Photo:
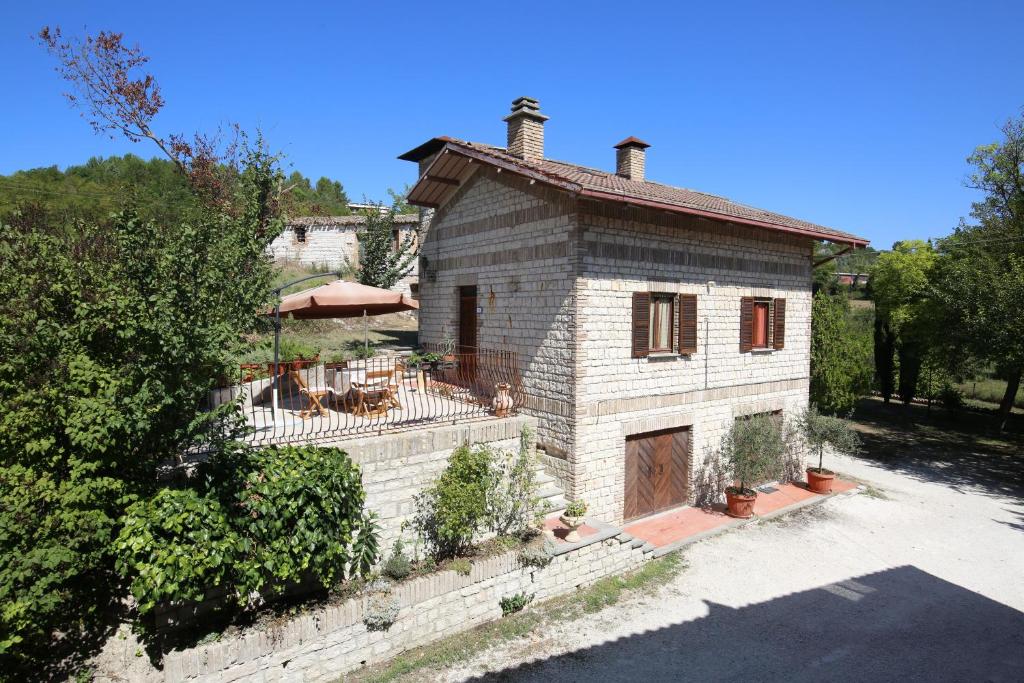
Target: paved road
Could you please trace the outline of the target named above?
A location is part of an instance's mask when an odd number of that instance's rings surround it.
[[[689,568],[666,587],[581,620],[556,625],[537,636],[503,645],[454,670],[426,674],[437,680],[487,679],[521,681],[832,681],[1024,681],[1024,498],[1021,491],[950,471],[927,468],[886,469],[862,460],[835,458],[830,466],[874,485],[886,498],[863,495],[836,499],[779,521],[764,522],[699,543],[684,552]]]

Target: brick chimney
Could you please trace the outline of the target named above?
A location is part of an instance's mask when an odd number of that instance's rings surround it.
[[[636,138],[631,136],[614,146],[616,150],[616,175],[632,180],[643,181],[645,173],[645,151],[650,145]]]
[[[544,149],[544,122],[550,118],[540,113],[538,100],[527,97],[518,97],[511,105],[512,113],[503,119],[507,124],[507,150],[509,154],[528,160],[538,160],[543,159]]]

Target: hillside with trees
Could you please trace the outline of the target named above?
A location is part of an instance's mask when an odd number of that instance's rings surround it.
[[[199,206],[186,178],[172,160],[156,157],[146,160],[130,153],[123,156],[95,157],[82,164],[70,166],[62,170],[55,166],[19,171],[0,178],[0,216],[10,216],[14,211],[31,207],[49,214],[88,220],[101,220],[119,210],[131,206],[141,218],[162,221],[177,220],[195,210]],[[298,171],[294,171],[286,178],[282,179],[281,210],[284,215],[309,215],[332,216],[349,214],[349,199],[340,181],[322,177],[314,183]]]

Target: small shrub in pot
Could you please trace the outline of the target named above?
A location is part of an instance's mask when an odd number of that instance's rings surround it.
[[[582,500],[574,500],[568,504],[564,512],[560,518],[561,523],[567,527],[568,531],[565,540],[570,543],[578,542],[580,539],[578,528],[582,525],[587,509],[587,504]]]
[[[807,467],[808,489],[818,493],[830,493],[835,473],[823,467],[823,457],[826,446],[841,454],[852,455],[860,450],[860,438],[846,420],[838,417],[821,415],[813,404],[799,417],[799,430],[812,454],[817,455],[818,463],[817,467]]]
[[[723,439],[721,455],[729,465],[735,484],[726,488],[726,496],[730,515],[743,518],[751,518],[757,493],[752,487],[778,471],[788,449],[781,419],[775,415],[759,414],[735,420],[730,430]]]

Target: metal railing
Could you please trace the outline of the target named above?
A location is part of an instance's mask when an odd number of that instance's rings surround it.
[[[353,435],[376,434],[412,427],[515,414],[525,399],[515,352],[464,347],[451,354],[438,347],[426,347],[422,353],[437,355],[437,361],[414,364],[407,358],[389,355],[330,364],[316,360],[280,362],[276,377],[273,363],[241,365],[237,379],[211,395],[212,405],[239,399],[249,430],[248,439],[254,444],[285,443],[331,439]]]

